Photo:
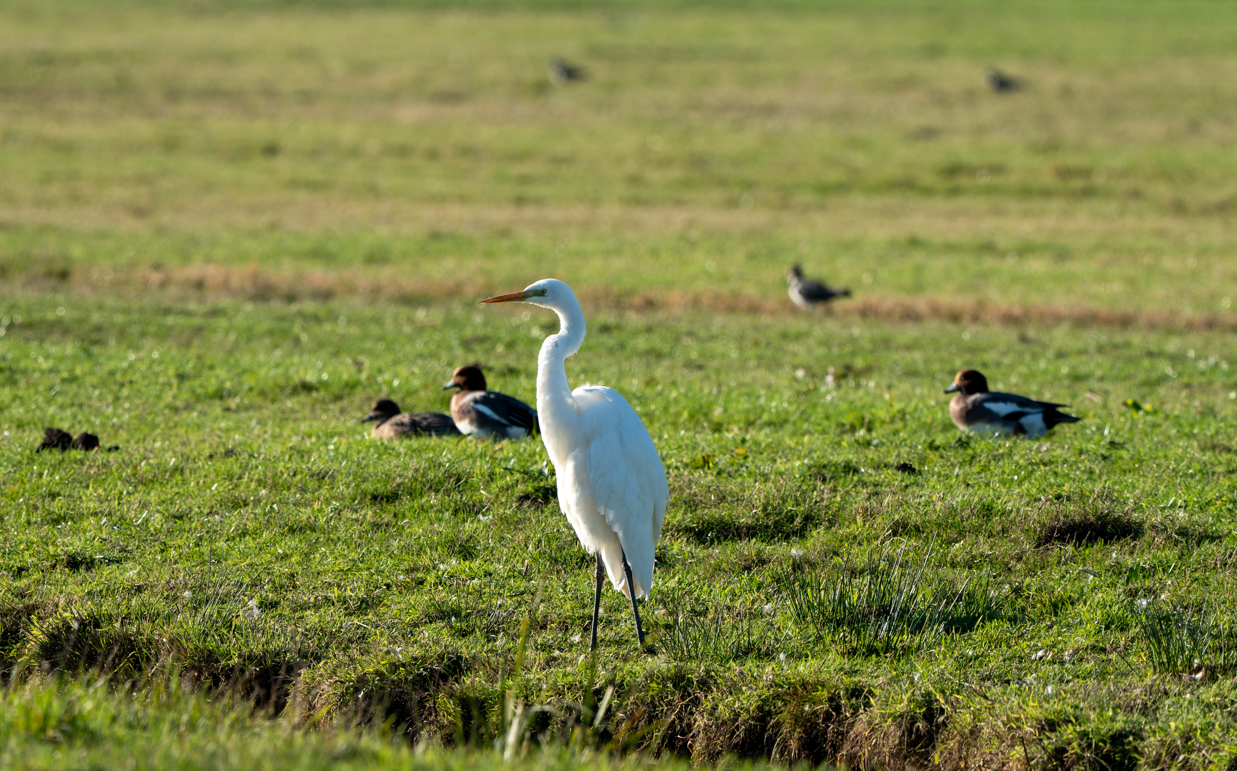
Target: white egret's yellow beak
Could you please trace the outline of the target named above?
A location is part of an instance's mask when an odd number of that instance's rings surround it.
[[[524,301],[530,297],[535,296],[525,291],[518,291],[512,293],[491,297],[479,302],[483,304],[498,303]]]

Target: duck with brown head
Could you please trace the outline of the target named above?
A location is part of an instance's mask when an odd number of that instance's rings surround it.
[[[443,386],[443,390],[460,389],[450,400],[450,411],[456,427],[463,434],[482,439],[491,438],[497,440],[523,438],[539,431],[536,411],[524,402],[504,394],[488,391],[485,377],[479,365],[474,364],[457,368],[453,374],[452,380]]]
[[[1058,408],[1068,405],[1038,401],[1019,395],[989,391],[986,377],[975,369],[960,371],[945,393],[956,393],[950,404],[951,419],[959,428],[970,432],[993,435],[1023,435],[1029,437],[1042,437],[1056,424],[1078,422],[1080,418],[1060,412]]]
[[[411,436],[434,435],[440,436],[459,435],[458,430],[449,416],[438,413],[401,413],[399,406],[391,399],[379,399],[374,404],[369,414],[361,422],[378,421],[371,431],[371,438],[393,439]]]

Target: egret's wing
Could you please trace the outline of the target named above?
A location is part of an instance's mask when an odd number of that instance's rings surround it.
[[[647,595],[652,584],[655,545],[660,536],[668,497],[668,487],[663,465],[650,436],[636,412],[616,390],[600,387],[582,387],[572,393],[582,418],[581,437],[587,448],[588,481],[594,506],[617,535],[633,574],[636,593]]]

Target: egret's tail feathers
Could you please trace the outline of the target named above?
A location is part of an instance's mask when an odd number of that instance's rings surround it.
[[[647,591],[641,586],[639,582],[633,579],[635,586],[635,594],[636,598],[647,598],[649,595]],[[625,596],[630,599],[631,595],[629,587],[625,579],[624,579],[620,585],[616,586],[616,589]]]
[[[621,548],[616,543],[613,548],[602,547],[601,552],[607,575],[614,589],[630,599],[631,595],[624,572],[623,563],[624,555]],[[640,578],[635,575],[636,571],[633,568],[633,582],[635,586],[635,594],[637,598],[650,596],[648,592]]]

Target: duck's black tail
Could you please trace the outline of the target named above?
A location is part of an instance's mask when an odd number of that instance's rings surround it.
[[[1043,418],[1047,429],[1051,429],[1054,426],[1061,423],[1071,423],[1081,421],[1081,418],[1061,412],[1057,408],[1053,408],[1043,412]]]

